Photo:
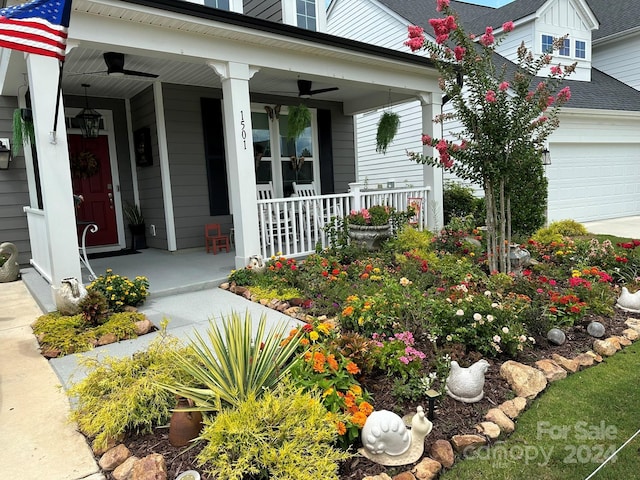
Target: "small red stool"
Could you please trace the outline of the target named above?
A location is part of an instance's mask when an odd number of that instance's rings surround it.
[[[212,249],[214,254],[217,254],[218,251],[224,248],[228,252],[230,251],[230,247],[229,236],[221,233],[221,229],[219,224],[206,224],[205,227],[205,242],[206,252],[209,253]]]

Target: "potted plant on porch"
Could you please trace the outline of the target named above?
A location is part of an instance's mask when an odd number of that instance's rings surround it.
[[[375,205],[368,208],[363,208],[359,211],[353,210],[346,219],[348,227],[348,234],[351,239],[359,243],[368,250],[377,250],[380,246],[382,241],[391,236],[391,226],[390,221],[393,210],[391,207],[380,205]]]
[[[146,228],[144,218],[138,205],[127,203],[124,208],[124,212],[132,237],[132,249],[135,250],[147,248],[146,239]]]

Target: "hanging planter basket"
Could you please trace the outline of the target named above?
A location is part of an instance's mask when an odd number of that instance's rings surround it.
[[[311,113],[308,107],[303,104],[290,107],[288,113],[287,140],[296,140],[311,123]]]
[[[100,163],[93,153],[85,151],[73,156],[70,158],[72,178],[77,178],[84,179],[92,177],[100,171]]]
[[[400,122],[398,114],[391,112],[384,112],[379,120],[376,138],[376,152],[385,154],[388,146],[394,138],[397,132]]]
[[[32,146],[35,142],[35,134],[31,109],[21,109],[19,108],[14,110],[13,115],[13,134],[12,151],[13,155],[18,155],[21,151],[25,142],[27,142]]]

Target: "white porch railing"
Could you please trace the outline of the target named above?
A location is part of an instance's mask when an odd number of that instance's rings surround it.
[[[31,258],[30,263],[50,284],[52,282],[51,271],[51,261],[50,254],[47,242],[48,238],[44,211],[25,206],[23,209],[27,216],[29,235],[31,247]]]
[[[279,254],[289,257],[305,256],[313,252],[318,244],[323,248],[329,245],[329,241],[325,226],[331,223],[333,217],[345,217],[353,210],[357,210],[375,205],[387,205],[403,212],[416,198],[421,207],[412,222],[420,229],[427,228],[426,208],[429,200],[430,187],[392,189],[388,190],[362,190],[352,187],[350,193],[325,195],[258,200],[260,246],[262,258],[269,258],[274,255]]]

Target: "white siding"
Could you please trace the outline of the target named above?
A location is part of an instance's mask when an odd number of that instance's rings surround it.
[[[593,51],[593,63],[594,67],[623,82],[640,91],[640,54],[640,33],[635,36],[631,38],[627,37],[620,41],[608,43],[602,46],[596,46]]]
[[[405,151],[422,151],[421,141],[422,125],[421,108],[419,102],[415,101],[394,107],[390,109],[400,116],[400,124],[398,133],[384,155],[375,151],[377,126],[383,110],[363,114],[356,116],[356,123],[358,131],[357,142],[357,162],[358,166],[357,181],[366,182],[372,187],[392,180],[396,182],[396,186],[423,186],[423,166],[412,161],[408,157]]]
[[[517,62],[517,50],[523,41],[524,41],[527,48],[531,49],[533,45],[531,41],[535,34],[533,21],[525,24],[517,26],[512,32],[508,33],[505,40],[498,46],[497,51],[499,54],[514,62]],[[494,28],[501,27],[500,25],[495,25]]]

